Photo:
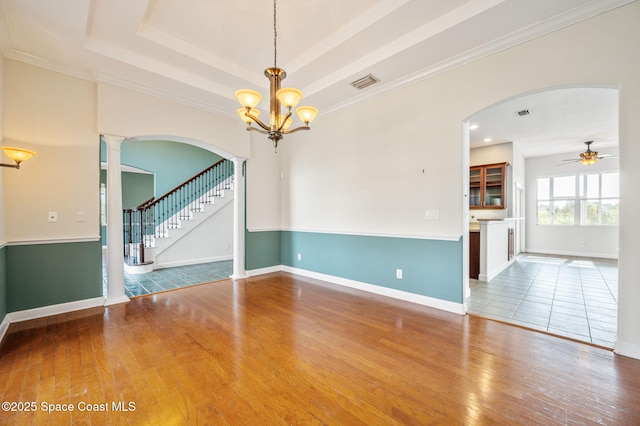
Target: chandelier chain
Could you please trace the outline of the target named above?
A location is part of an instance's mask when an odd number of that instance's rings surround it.
[[[274,18],[273,17],[274,24],[273,28],[274,32],[274,68],[277,68],[277,38],[276,13],[276,0],[274,0],[274,10],[273,14]]]

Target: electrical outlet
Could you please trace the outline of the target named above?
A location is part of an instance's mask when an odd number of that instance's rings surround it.
[[[298,253],[297,256],[298,261],[301,261],[302,257],[301,253]]]
[[[396,278],[398,279],[402,279],[403,277],[403,270],[401,269],[396,269]]]
[[[86,217],[85,212],[77,212],[77,222],[84,222],[86,221]]]

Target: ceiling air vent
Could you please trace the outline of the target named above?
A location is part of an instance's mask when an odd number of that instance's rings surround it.
[[[355,81],[351,83],[352,86],[358,89],[362,89],[378,82],[380,80],[371,74],[368,74],[368,75]]]
[[[524,116],[526,116],[530,114],[530,111],[527,109],[522,109],[524,110],[517,111],[517,115],[521,117]]]

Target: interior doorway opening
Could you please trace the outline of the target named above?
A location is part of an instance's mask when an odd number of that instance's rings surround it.
[[[174,138],[146,138],[127,138],[121,145],[119,166],[121,177],[117,192],[122,196],[123,219],[120,225],[123,246],[116,250],[118,262],[124,257],[125,262],[123,276],[124,296],[131,297],[229,278],[233,273],[235,211],[234,194],[234,163],[209,149],[204,149],[196,144]],[[109,188],[108,180],[104,176],[101,180],[101,210],[103,218],[103,291],[107,299],[109,275],[107,248],[111,243],[107,237]],[[106,143],[102,141],[101,153],[103,168],[107,169]],[[124,178],[131,175],[136,179]],[[144,252],[144,258],[137,255]]]
[[[601,208],[603,201],[612,202],[614,211],[619,200],[615,194],[607,201],[602,193],[590,196],[580,182],[596,181],[599,174],[616,174],[619,169],[617,160],[618,130],[618,90],[612,87],[559,87],[523,94],[488,107],[470,117],[465,123],[468,152],[468,167],[504,161],[511,165],[506,192],[507,202],[504,211],[465,210],[470,225],[475,220],[512,220],[515,236],[515,253],[521,253],[513,263],[503,262],[502,268],[488,272],[486,282],[469,279],[467,312],[485,316],[607,347],[613,347],[617,324],[617,223],[583,223],[586,210]],[[575,176],[575,195],[563,194],[562,203],[558,194],[546,199],[540,195],[539,180],[557,177]],[[596,141],[603,159],[588,167],[577,161],[587,139]],[[542,220],[546,210],[555,215],[565,214],[562,220]],[[469,250],[465,249],[466,263],[470,263]]]

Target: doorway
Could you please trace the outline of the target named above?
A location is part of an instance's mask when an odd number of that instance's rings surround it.
[[[579,197],[580,188],[576,186],[575,207],[575,221],[567,225],[554,226],[540,222],[537,217],[543,206],[538,195],[537,181],[540,176],[570,175],[583,176],[587,173],[618,172],[617,161],[603,160],[589,169],[574,160],[583,149],[585,139],[596,139],[602,152],[617,155],[618,92],[616,88],[560,87],[526,94],[500,102],[472,115],[466,124],[469,128],[470,166],[506,161],[511,164],[510,200],[504,212],[491,212],[492,219],[511,218],[515,219],[515,262],[489,282],[470,281],[468,312],[519,324],[527,309],[540,315],[530,327],[612,348],[616,329],[617,303],[617,226],[584,225],[580,220],[580,205],[587,209],[588,200]],[[501,151],[500,147],[505,158],[490,157]],[[470,216],[478,217],[478,210],[470,210]],[[537,295],[551,292],[546,299]],[[560,298],[551,298],[556,291]],[[537,301],[541,306],[531,305]]]

